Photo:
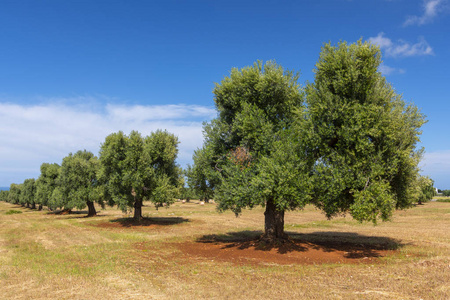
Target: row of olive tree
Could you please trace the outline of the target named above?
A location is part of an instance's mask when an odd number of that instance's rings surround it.
[[[336,46],[325,44],[316,65],[314,81],[303,88],[298,84],[299,74],[285,70],[274,62],[256,63],[250,67],[235,69],[214,88],[214,98],[219,117],[204,126],[205,145],[194,153],[194,164],[187,169],[188,184],[205,199],[213,197],[219,202],[219,210],[233,210],[238,216],[243,209],[261,205],[265,207],[265,232],[263,238],[270,241],[285,239],[284,224],[285,211],[303,208],[307,204],[312,204],[322,210],[328,218],[347,213],[359,221],[389,220],[394,209],[408,208],[427,192],[421,187],[418,163],[424,150],[416,148],[425,118],[414,105],[405,103],[378,70],[381,63],[379,47],[360,41],[354,44],[340,43]],[[134,206],[134,218],[140,219],[143,199],[152,200],[157,207],[164,203],[171,204],[180,185],[180,170],[175,164],[178,140],[172,135],[159,131],[145,138],[135,131],[128,136],[121,132],[110,135],[101,146],[96,185],[103,187],[102,192],[92,192],[94,196],[102,194],[100,198],[125,210]],[[68,198],[67,194],[74,189],[55,189],[58,200]],[[51,204],[54,200],[53,193],[44,200]]]
[[[88,216],[96,215],[95,203],[100,204],[103,208],[106,203],[112,206],[116,205],[124,211],[134,208],[134,217],[138,222],[142,217],[142,204],[144,200],[152,201],[156,207],[173,203],[182,184],[181,169],[174,163],[178,153],[178,141],[177,137],[166,131],[157,130],[144,138],[136,131],[132,131],[129,136],[120,131],[107,136],[101,147],[99,159],[88,151],[78,151],[63,158],[61,165],[44,163],[40,166],[41,173],[38,179],[27,179],[21,184],[11,184],[9,191],[1,191],[0,200],[33,208],[39,205],[39,211],[46,205],[50,210],[61,209],[67,210],[88,208]]]
[[[218,117],[204,126],[204,146],[193,155],[194,165],[187,168],[188,183],[209,197],[212,193],[219,204],[219,210],[231,210],[239,215],[243,209],[260,205],[265,207],[265,232],[262,239],[272,241],[285,239],[284,224],[285,211],[300,209],[310,203],[322,210],[328,218],[347,213],[359,221],[389,220],[394,209],[406,209],[421,198],[422,192],[417,188],[420,178],[418,165],[423,149],[415,149],[421,133],[420,128],[426,121],[415,105],[404,102],[378,70],[381,63],[381,56],[379,48],[366,42],[360,41],[354,44],[340,43],[336,46],[329,44],[324,45],[314,71],[316,78],[303,89],[298,82],[299,74],[285,70],[274,62],[258,63],[242,69],[232,69],[231,74],[214,87],[214,97]]]

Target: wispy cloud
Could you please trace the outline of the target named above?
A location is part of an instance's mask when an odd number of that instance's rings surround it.
[[[441,189],[450,189],[450,186],[448,186],[448,179],[450,176],[450,150],[444,150],[442,151],[426,152],[421,163],[422,173],[431,177],[435,182],[435,186]]]
[[[211,107],[188,105],[170,105],[152,106],[134,105],[130,106],[109,104],[102,107],[97,105],[89,107],[86,103],[79,105],[70,105],[62,103],[50,103],[31,106],[0,102],[0,186],[7,185],[12,182],[22,183],[25,178],[38,176],[40,164],[44,162],[53,162],[60,163],[63,157],[69,153],[85,149],[97,154],[101,144],[108,134],[121,130],[128,134],[131,130],[139,130],[144,136],[158,129],[165,129],[177,135],[180,141],[178,163],[183,164],[189,163],[194,150],[202,145],[203,140],[202,129],[202,122],[213,118],[216,114],[215,109]]]
[[[401,40],[394,42],[390,39],[384,36],[384,32],[380,32],[376,37],[369,38],[369,42],[378,45],[381,49],[385,51],[386,56],[395,57],[406,57],[417,56],[432,55],[434,54],[433,50],[426,40],[422,37],[419,37],[418,42],[414,44]]]
[[[383,75],[388,76],[386,75],[400,74],[404,74],[406,71],[404,69],[400,69],[388,66],[383,63],[379,66],[379,70]]]
[[[444,0],[424,0],[423,3],[423,14],[420,16],[408,16],[403,24],[403,26],[417,25],[424,25],[424,24],[432,22],[438,14],[438,13],[442,11],[443,7]]]

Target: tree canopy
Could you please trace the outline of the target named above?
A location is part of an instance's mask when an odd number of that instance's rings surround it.
[[[302,141],[301,148],[310,167],[312,183],[312,203],[324,211],[328,218],[338,214],[348,212],[359,221],[376,221],[378,217],[387,221],[395,208],[405,208],[412,205],[414,192],[419,170],[418,164],[422,151],[415,148],[421,134],[420,127],[425,123],[424,117],[414,105],[405,103],[377,69],[382,61],[379,48],[369,43],[360,41],[354,44],[340,43],[336,46],[329,44],[324,45],[315,69],[315,81],[306,87],[306,108],[296,123],[298,138]]]
[[[36,186],[34,177],[29,179],[26,179],[23,183],[22,188],[19,199],[19,203],[22,205],[27,205],[25,206],[30,207],[30,204],[32,209],[35,209],[35,202]]]
[[[299,75],[285,70],[274,62],[258,62],[241,70],[233,69],[230,75],[214,88],[214,100],[219,114],[218,118],[205,126],[205,144],[203,150],[211,153],[210,171],[214,170],[219,181],[215,190],[215,199],[219,201],[219,210],[231,209],[238,215],[243,208],[251,208],[257,205],[265,206],[265,236],[270,239],[284,236],[284,210],[303,206],[305,198],[302,178],[305,172],[301,172],[302,164],[298,164],[298,154],[293,148],[291,129],[297,109],[301,108],[303,98],[298,81]]]
[[[96,213],[94,202],[97,202],[103,206],[102,191],[101,187],[97,178],[97,174],[99,169],[99,163],[97,157],[91,152],[85,150],[83,151],[80,150],[74,154],[71,153],[63,159],[60,171],[60,175],[58,181],[58,185],[56,195],[52,195],[59,198],[61,202],[60,205],[69,210],[74,208],[81,209],[88,207],[88,216],[94,216]]]
[[[417,194],[416,198],[419,205],[429,201],[436,195],[436,191],[434,187],[434,181],[430,178],[426,176],[419,176],[418,181],[416,186]]]
[[[211,167],[212,158],[210,154],[212,154],[205,148],[194,150],[193,161],[193,165],[188,165],[185,174],[187,179],[187,183],[189,187],[201,200],[208,201],[213,198],[214,192],[214,188],[217,183],[217,179]]]
[[[18,184],[12,183],[10,186],[9,192],[8,195],[8,202],[14,204],[19,204],[21,191],[22,189],[23,184]]]
[[[43,206],[48,206],[50,200],[51,202],[52,195],[57,185],[57,180],[59,173],[60,166],[57,164],[42,163],[40,169],[41,172],[39,177],[36,181],[36,192],[35,201],[37,205],[38,203],[41,210]]]
[[[159,130],[143,138],[139,132],[133,130],[129,136],[120,131],[107,136],[100,149],[100,181],[106,185],[106,195],[112,203],[117,205],[124,211],[134,207],[134,219],[139,221],[142,217],[142,204],[144,200],[151,200],[156,207],[172,204],[180,186],[181,171],[175,162],[178,152],[178,139],[173,134]]]

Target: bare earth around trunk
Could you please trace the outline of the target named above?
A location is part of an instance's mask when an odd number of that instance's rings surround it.
[[[205,243],[197,242],[186,242],[177,244],[177,248],[183,253],[188,256],[203,259],[231,262],[240,265],[260,265],[275,264],[284,265],[297,264],[352,263],[376,263],[381,261],[380,258],[388,256],[395,255],[396,251],[394,250],[374,249],[369,247],[330,243],[320,245],[315,243],[296,241],[292,241],[279,246],[269,246],[257,241],[247,241],[245,242],[234,242],[230,243],[218,242],[209,242]]]

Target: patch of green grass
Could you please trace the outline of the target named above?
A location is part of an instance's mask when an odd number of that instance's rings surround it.
[[[117,272],[118,268],[122,264],[117,253],[125,250],[129,247],[124,244],[101,244],[86,246],[75,246],[67,248],[54,249],[50,250],[46,249],[38,243],[29,241],[11,245],[15,253],[12,263],[16,268],[32,270],[36,274],[40,276],[53,274],[65,276],[79,276],[84,277],[97,276],[100,274],[104,274]]]
[[[445,202],[450,203],[450,198],[441,198],[443,199],[438,199],[435,201],[440,202]]]
[[[303,224],[291,224],[285,225],[285,230],[288,230],[294,228],[329,228],[333,227],[333,224],[331,222],[327,221],[317,221],[315,222],[311,222]]]
[[[10,210],[5,213],[7,215],[17,214],[21,214],[22,212],[23,211],[14,210]]]

